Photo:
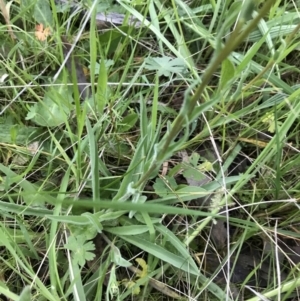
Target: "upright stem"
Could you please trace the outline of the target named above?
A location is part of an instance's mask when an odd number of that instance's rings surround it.
[[[143,182],[148,180],[149,176],[154,172],[158,165],[161,165],[164,159],[164,155],[171,144],[181,130],[187,117],[189,120],[197,104],[197,102],[200,98],[206,87],[210,81],[214,73],[220,65],[230,54],[233,50],[237,48],[252,31],[267,12],[268,12],[276,0],[267,0],[264,5],[255,18],[243,29],[242,28],[245,23],[245,19],[241,18],[222,50],[218,55],[214,56],[211,62],[203,75],[201,83],[199,87],[189,101],[187,98],[185,100],[181,110],[171,126],[171,130],[162,138],[161,142],[163,145],[158,151],[158,155],[155,161],[151,165],[146,173],[141,178],[138,182],[133,185],[134,188],[138,188]]]

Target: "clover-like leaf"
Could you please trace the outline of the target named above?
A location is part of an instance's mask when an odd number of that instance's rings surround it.
[[[93,242],[90,241],[86,242],[86,236],[84,235],[79,235],[78,237],[72,236],[71,235],[68,239],[68,243],[63,246],[71,251],[72,251],[72,257],[74,261],[78,263],[81,267],[84,266],[86,261],[94,260],[95,254],[89,251],[95,251],[95,246]]]
[[[149,57],[145,59],[145,64],[146,62],[145,68],[148,70],[155,70],[157,71],[159,76],[163,75],[164,76],[168,77],[173,73],[182,73],[185,69],[186,68],[183,60],[179,58],[175,58],[164,56],[162,57]]]

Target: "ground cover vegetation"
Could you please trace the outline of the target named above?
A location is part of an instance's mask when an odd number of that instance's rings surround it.
[[[299,173],[299,118],[300,108],[299,93],[299,1],[151,0],[115,1],[109,0],[89,1],[29,0],[4,2],[0,0],[1,17],[0,106],[0,295],[1,300],[233,300],[299,300]]]

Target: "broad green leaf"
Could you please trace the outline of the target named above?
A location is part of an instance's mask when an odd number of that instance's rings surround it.
[[[163,225],[154,225],[155,229],[161,233],[173,246],[174,246],[175,250],[176,248],[183,258],[187,258],[191,256],[185,245],[177,238],[175,234],[166,227]]]
[[[187,201],[195,199],[209,195],[211,192],[212,191],[207,191],[201,187],[191,186],[186,186],[186,187],[176,190],[176,195],[178,199],[178,197],[183,201]]]
[[[65,215],[56,216],[52,216],[52,211],[44,211],[50,213],[45,216],[51,220],[53,220],[69,224],[78,225],[86,225],[86,226],[95,224],[94,223],[94,219],[97,219],[97,222],[102,223],[100,222],[107,221],[112,220],[112,221],[116,220],[120,216],[124,215],[124,211],[109,212],[105,213],[100,212],[93,215],[93,220],[90,219],[86,214],[78,215],[67,216]],[[0,210],[1,208],[1,201],[0,203]],[[22,207],[24,211],[24,209],[22,206],[21,209]]]
[[[71,205],[75,208],[76,207],[81,207],[99,209],[110,209],[130,211],[132,210],[136,211],[152,213],[171,214],[183,214],[195,216],[209,216],[212,214],[199,210],[193,210],[182,208],[177,208],[173,206],[169,206],[158,204],[161,200],[157,200],[145,203],[118,202],[97,200],[97,202],[88,199],[84,200],[83,199],[74,201],[73,199],[63,199],[63,205]],[[204,189],[197,187],[186,187],[177,191],[175,196],[169,197],[169,196],[164,199],[170,200],[174,199],[178,199],[178,192],[182,193],[180,199],[183,200],[189,200],[197,198],[203,196],[211,194],[211,192],[204,191]],[[55,200],[55,204],[58,202]],[[155,202],[155,206],[153,205]]]
[[[98,217],[94,214],[89,213],[91,212],[86,212],[82,214],[82,216],[86,216],[90,221],[92,227],[97,230],[98,233],[101,233],[103,229],[103,227],[101,223],[99,222],[99,218],[96,218]]]
[[[199,163],[200,156],[197,152],[193,152],[189,158],[189,162],[193,167],[197,167],[198,165],[198,161]]]
[[[148,240],[146,240],[139,236],[120,236],[121,238],[130,243],[149,253],[162,260],[172,265],[177,268],[194,275],[199,275],[199,269],[195,263],[190,256],[186,257],[182,257],[170,252],[162,247],[156,244],[154,244]]]
[[[48,1],[41,0],[37,0],[34,6],[34,12],[33,16],[37,23],[42,24],[45,26],[52,26],[53,24],[53,17],[52,12],[50,6],[50,2]]]
[[[242,6],[240,18],[244,21],[248,21],[248,20],[252,19],[253,15],[252,15],[255,9],[255,1],[245,1]]]
[[[98,109],[99,114],[103,114],[103,110],[108,101],[110,92],[107,82],[108,78],[107,69],[104,59],[101,59],[100,64],[99,75],[98,79],[97,96],[97,100],[96,104]]]
[[[65,87],[60,89],[59,93],[52,89],[47,91],[42,102],[37,103],[30,107],[29,111],[26,117],[26,120],[31,120],[38,125],[48,127],[55,127],[65,122],[67,119],[71,111],[70,103],[65,103],[60,99],[68,99],[69,95],[68,89],[69,88]]]
[[[0,143],[7,143],[21,145],[25,145],[36,136],[37,136],[38,132],[42,132],[36,127],[26,126],[22,126],[11,124],[8,121],[7,123],[1,124],[0,139]]]
[[[197,169],[192,167],[188,168],[188,166],[186,166],[185,171],[184,169],[183,176],[188,180],[197,181],[201,182],[203,179],[204,184],[208,182],[204,180],[208,179],[207,178],[207,177],[204,173]]]
[[[148,227],[144,225],[133,225],[131,226],[113,227],[106,227],[105,230],[106,231],[113,234],[118,235],[138,235],[149,231]]]
[[[235,70],[233,63],[228,59],[227,59],[223,61],[222,65],[220,83],[220,89],[222,89],[226,87],[227,83],[228,83],[234,78]]]
[[[68,216],[63,215],[59,216],[45,216],[51,220],[60,222],[69,224],[80,225],[90,225],[91,223],[89,218],[85,216],[81,215],[82,216]]]
[[[163,197],[169,194],[172,194],[175,189],[177,188],[177,184],[174,178],[166,176],[164,180],[161,178],[157,177],[153,186],[154,189],[156,194],[162,197]]]
[[[139,117],[137,113],[133,113],[133,112],[125,116],[122,121],[118,124],[118,132],[122,132],[121,133],[129,131],[136,123],[138,121]]]
[[[124,177],[120,187],[117,194],[113,197],[113,202],[124,202],[130,198],[135,192],[131,189],[133,181],[137,181],[140,177],[136,170],[140,170],[144,165],[144,156],[143,158],[144,150],[144,146],[147,142],[146,137],[142,140],[140,140],[135,150],[134,156],[132,158],[129,166],[128,167],[127,172]]]

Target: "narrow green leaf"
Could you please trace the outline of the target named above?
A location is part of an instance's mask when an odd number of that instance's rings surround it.
[[[52,215],[53,213],[53,211],[51,210],[39,208],[32,208],[32,207],[15,204],[2,201],[0,201],[0,210],[3,212],[8,212],[13,213],[26,215],[33,216],[45,216]]]
[[[134,225],[130,226],[114,227],[106,227],[105,230],[106,231],[116,235],[138,235],[149,231],[148,227],[143,225]]]
[[[0,294],[6,296],[4,297],[11,299],[9,300],[17,301],[19,300],[19,296],[10,291],[10,290],[1,280],[0,285]]]
[[[72,260],[70,267],[70,271],[71,271],[70,275],[71,277],[70,281],[72,286],[73,294],[73,300],[76,301],[85,301],[86,299],[83,287],[82,279],[81,274],[81,270],[76,262]]]
[[[45,217],[51,220],[56,221],[57,221],[62,223],[78,225],[87,225],[91,224],[91,223],[88,217],[83,215],[79,216],[69,216],[61,215],[59,216],[47,216]]]
[[[177,238],[175,234],[166,227],[163,225],[155,225],[155,229],[159,231],[162,235],[163,234],[166,239],[173,245],[175,249],[177,249],[180,254],[181,254],[183,258],[191,258],[190,260],[193,261],[190,254],[185,245]]]
[[[108,90],[107,81],[107,71],[106,69],[104,57],[102,55],[100,63],[100,70],[98,80],[97,98],[97,102],[98,112],[101,115],[107,102],[107,96]]]
[[[89,156],[91,163],[92,183],[92,190],[94,199],[98,199],[100,197],[99,180],[99,173],[98,160],[98,156],[95,138],[94,132],[91,126],[89,119],[86,119],[86,124],[88,135],[89,140],[89,144],[90,156]]]

